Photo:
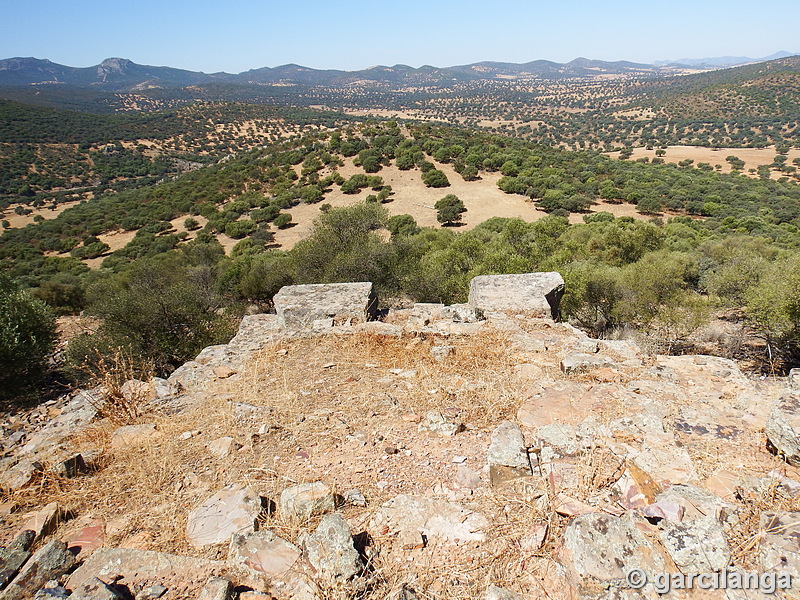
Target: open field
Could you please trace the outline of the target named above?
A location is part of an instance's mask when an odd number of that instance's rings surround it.
[[[744,173],[763,165],[768,165],[772,163],[777,153],[774,146],[763,148],[713,148],[694,146],[668,146],[663,157],[666,163],[676,163],[689,159],[693,160],[695,166],[699,163],[707,163],[714,167],[721,164],[721,172],[726,173],[731,172],[731,165],[725,159],[729,156],[735,156],[745,162]],[[630,161],[645,157],[652,160],[655,156],[656,149],[650,150],[643,148],[634,148]],[[787,164],[791,164],[795,158],[800,158],[800,148],[791,148],[788,153]],[[618,157],[620,153],[614,152],[607,155],[614,157]],[[783,174],[775,172],[771,175],[776,178]]]
[[[444,188],[428,188],[422,183],[420,170],[402,171],[395,166],[385,167],[377,174],[393,189],[392,201],[384,205],[391,215],[410,214],[421,227],[441,227],[436,218],[435,202],[448,194],[456,194],[463,202],[467,209],[462,215],[462,224],[454,228],[460,231],[466,231],[493,217],[520,218],[531,223],[548,215],[523,196],[505,193],[497,187],[497,181],[503,176],[499,173],[483,173],[481,180],[467,182],[447,164],[436,164],[447,176],[451,186]],[[275,243],[288,250],[300,240],[308,236],[313,228],[313,220],[320,214],[320,205],[327,203],[334,207],[347,206],[365,200],[368,195],[376,193],[368,188],[357,194],[344,194],[335,187],[319,204],[301,204],[288,210],[295,225],[284,230],[275,230]],[[645,220],[649,218],[637,212],[634,205],[602,202],[594,206],[592,212],[608,211],[617,216],[629,216]],[[338,171],[346,178],[363,171],[354,165],[351,158]],[[582,222],[582,214],[574,213],[569,217],[572,223]]]

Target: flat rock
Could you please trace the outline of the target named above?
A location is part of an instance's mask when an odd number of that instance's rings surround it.
[[[266,530],[243,535],[239,534],[233,534],[229,551],[229,556],[232,561],[243,564],[255,572],[272,578],[284,576],[295,564],[301,555],[301,549],[270,531]]]
[[[560,315],[560,301],[564,291],[564,281],[560,274],[555,272],[502,275],[487,275],[474,277],[470,284],[469,305],[484,312],[499,312],[522,313],[535,317],[557,319]]]
[[[490,472],[490,479],[494,486],[500,479],[507,482],[509,475],[516,474],[520,477],[529,476],[533,474],[525,440],[520,427],[511,421],[504,421],[496,427],[492,434],[491,442],[487,454],[487,460]]]
[[[67,549],[65,544],[58,540],[51,540],[31,557],[4,591],[0,597],[4,600],[21,600],[32,596],[50,580],[58,579],[74,565],[75,561],[74,556]]]
[[[464,425],[458,418],[446,416],[438,411],[428,411],[418,426],[418,430],[422,432],[434,432],[446,436],[452,436],[464,430]]]
[[[35,539],[38,540],[54,531],[65,512],[58,503],[52,502],[41,509],[25,515],[25,523],[20,531],[30,530],[35,533]]]
[[[662,521],[660,535],[663,543],[674,562],[683,573],[694,573],[715,572],[727,567],[731,560],[731,550],[726,539],[719,521],[712,515],[706,515],[690,521],[678,522],[667,520]]]
[[[324,516],[315,531],[304,539],[304,544],[307,557],[319,575],[330,582],[338,580],[349,580],[363,569],[359,555],[354,546],[349,526],[342,516],[337,513]]]
[[[242,446],[235,442],[234,438],[229,436],[225,436],[210,442],[207,446],[210,453],[218,458],[226,458],[233,452],[239,449]]]
[[[522,596],[520,595],[497,586],[492,585],[487,588],[484,596],[484,600],[522,600]]]
[[[787,462],[795,466],[800,466],[800,393],[786,394],[780,398],[770,413],[765,430],[769,443],[779,455],[783,456]]]
[[[30,549],[34,542],[35,536],[34,532],[28,530],[19,534],[7,548],[0,548],[0,590],[4,589],[8,584],[17,574],[24,564],[31,556]]]
[[[17,491],[31,484],[38,474],[44,471],[44,465],[36,459],[24,458],[0,475],[0,488],[12,491]]]
[[[200,591],[197,600],[230,600],[233,596],[234,588],[229,580],[219,577],[211,577],[205,584]]]
[[[758,559],[760,570],[765,573],[770,572],[778,574],[787,573],[791,576],[793,589],[798,590],[800,586],[800,546],[797,541],[800,537],[800,512],[765,511],[760,515],[759,530],[761,537]]]
[[[642,569],[652,578],[655,573],[666,571],[666,563],[662,556],[636,526],[630,514],[620,517],[603,514],[588,514],[574,517],[563,532],[563,545],[556,559],[567,569],[571,581],[581,595],[598,597],[606,592],[611,582],[615,580],[622,580],[632,568]]]
[[[590,391],[580,383],[569,381],[540,381],[541,389],[536,391],[522,403],[517,413],[517,418],[521,424],[527,427],[538,427],[558,423],[571,424],[575,425],[585,420],[589,415],[602,410],[603,402],[607,400],[608,395],[600,385],[597,394],[594,390]]]
[[[303,521],[315,515],[334,511],[335,505],[332,489],[322,482],[314,482],[302,484],[284,489],[281,493],[279,506],[282,513],[287,517]]]
[[[484,541],[489,522],[485,516],[457,504],[431,498],[403,495],[399,495],[383,504],[373,515],[369,523],[370,531],[396,534],[400,543],[412,547],[422,545],[423,535],[429,540],[435,538],[441,542],[453,543],[457,541]]]
[[[121,450],[144,445],[158,439],[162,434],[156,429],[156,425],[152,423],[146,424],[126,425],[118,428],[113,432],[111,440],[111,447],[116,450]]]
[[[607,357],[599,355],[580,352],[577,352],[566,355],[560,362],[560,369],[566,375],[576,375],[588,372],[597,369],[605,367],[609,367],[613,365],[613,361]]]
[[[218,576],[230,567],[226,563],[198,558],[167,553],[131,549],[109,548],[100,548],[85,560],[82,565],[69,576],[65,585],[70,589],[76,589],[94,578],[110,581],[116,578],[122,583],[132,589],[135,584],[158,582],[169,589],[173,597],[197,597],[203,584],[211,576]]]
[[[209,497],[199,506],[189,513],[186,529],[187,538],[194,546],[203,546],[220,543],[228,543],[233,534],[245,534],[252,533],[255,529],[255,522],[261,511],[262,507],[260,497],[250,489],[242,485],[233,484],[226,487]]]
[[[61,443],[67,438],[73,435],[91,423],[97,414],[97,407],[101,401],[100,390],[79,390],[63,408],[58,416],[50,420],[44,428],[29,436],[26,443],[19,451],[19,456],[36,454],[45,451],[50,451]]]
[[[123,600],[124,596],[117,592],[105,583],[96,577],[92,577],[76,588],[68,598],[75,600]]]
[[[350,321],[354,323],[367,321],[374,317],[377,311],[377,300],[370,282],[353,283],[312,284],[285,286],[274,296],[273,300],[279,321],[288,329],[302,329],[310,327],[316,319],[334,319],[335,322]]]

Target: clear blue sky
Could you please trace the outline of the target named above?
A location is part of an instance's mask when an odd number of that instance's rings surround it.
[[[479,1],[475,0],[329,1],[284,2],[244,0],[133,0],[30,0],[26,2],[2,0],[0,15],[0,57],[33,56],[72,66],[91,66],[108,57],[124,57],[141,64],[162,65],[208,72],[225,71],[233,73],[260,67],[294,63],[316,68],[360,69],[378,64],[397,64],[449,66],[487,60],[517,62],[544,59],[566,62],[579,56],[604,60],[626,60],[649,63],[655,60],[729,55],[759,57],[783,50],[800,53],[800,36],[796,16],[789,5],[736,0],[715,1],[695,0],[624,0]]]

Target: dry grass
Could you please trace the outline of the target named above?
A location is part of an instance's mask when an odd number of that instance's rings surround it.
[[[513,333],[488,328],[473,336],[427,336],[407,334],[399,338],[368,334],[329,335],[278,340],[249,359],[234,377],[208,382],[194,404],[178,415],[152,413],[138,416],[140,421],[154,422],[161,436],[135,448],[115,452],[109,447],[114,425],[106,421],[87,429],[72,441],[78,451],[101,450],[94,473],[69,480],[48,476],[14,499],[26,511],[56,500],[76,515],[104,518],[108,544],[224,559],[227,547],[193,548],[184,537],[187,516],[202,500],[229,483],[242,482],[275,503],[286,486],[322,480],[340,494],[356,488],[367,497],[368,507],[339,506],[357,538],[365,539],[372,511],[399,493],[452,500],[484,514],[491,523],[485,542],[448,545],[432,542],[424,548],[405,549],[391,536],[376,535],[364,550],[368,560],[367,589],[342,588],[323,589],[325,599],[395,597],[404,586],[413,589],[420,598],[443,600],[481,597],[490,583],[533,597],[564,598],[569,589],[554,560],[568,518],[555,513],[549,481],[538,471],[531,486],[542,491],[534,493],[522,486],[490,490],[485,484],[470,492],[455,486],[453,456],[467,456],[466,468],[482,472],[491,431],[501,420],[513,419],[523,397],[513,364],[534,359],[514,345]],[[614,509],[613,486],[625,465],[608,450],[608,440],[598,439],[574,458],[575,481],[559,491],[580,500]],[[737,566],[751,567],[758,549],[758,517],[765,508],[798,509],[800,501],[783,497],[773,487],[757,497],[742,496],[739,523],[730,533]],[[418,432],[416,421],[431,409],[462,419],[468,430],[452,438]],[[293,542],[317,527],[319,516],[304,522],[288,521],[279,511],[263,513],[258,524]],[[730,447],[690,444],[685,445],[703,478],[721,466],[731,466]],[[602,390],[624,386],[648,367],[627,371],[613,382],[589,373],[569,379]],[[222,459],[209,453],[208,443],[222,436],[232,436],[241,448]],[[609,396],[597,423],[607,424],[624,413],[625,405]],[[748,459],[746,469],[763,474],[778,463],[763,451]],[[557,349],[536,356],[548,378],[564,378],[557,370]],[[526,544],[526,538],[544,522],[548,530],[541,547]],[[452,345],[453,353],[439,363],[430,354],[432,345]],[[250,420],[237,415],[235,402],[262,408]],[[680,406],[670,406],[670,414],[677,414]],[[746,445],[762,443],[747,437]]]

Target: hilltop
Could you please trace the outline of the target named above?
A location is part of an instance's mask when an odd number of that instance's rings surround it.
[[[715,357],[650,355],[631,341],[596,340],[549,316],[558,309],[559,277],[553,273],[474,280],[468,306],[420,305],[384,313],[384,321],[363,321],[374,310],[368,284],[286,287],[276,299],[277,315],[248,315],[230,344],[207,348],[166,380],[138,381],[106,380],[106,388],[82,391],[6,422],[5,501],[0,543],[7,545],[22,527],[34,529],[12,556],[30,560],[3,598],[22,598],[54,578],[69,590],[107,594],[157,594],[166,600],[187,597],[238,598],[539,598],[599,598],[630,585],[623,578],[631,568],[643,568],[653,582],[657,572],[753,571],[794,574],[800,557],[789,541],[795,536],[800,473],[797,469],[797,379],[750,379],[731,361]]]

